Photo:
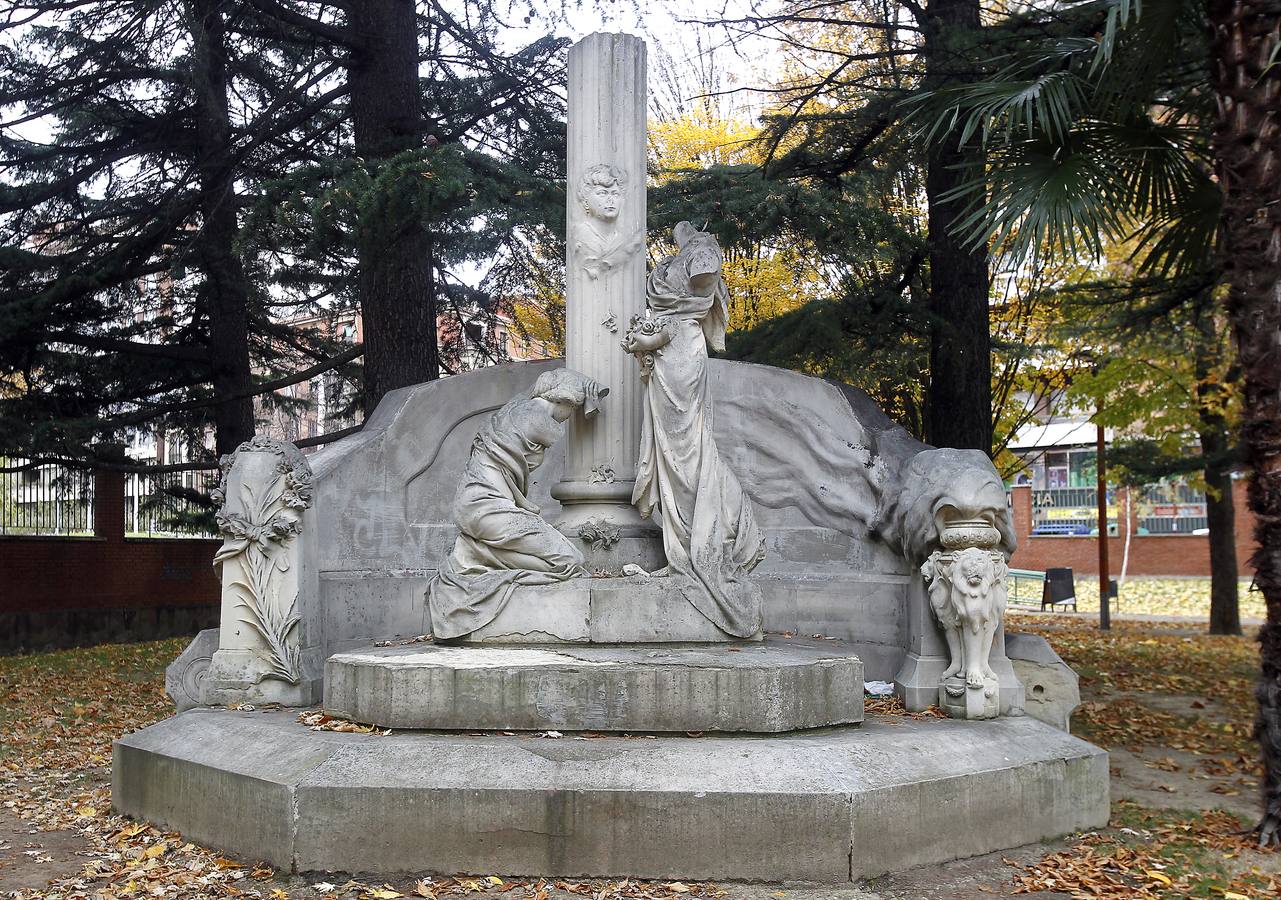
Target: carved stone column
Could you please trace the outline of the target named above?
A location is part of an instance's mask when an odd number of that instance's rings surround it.
[[[1008,679],[993,666],[994,657],[1007,664],[1003,650],[1003,623],[1007,602],[1005,555],[996,548],[1001,538],[998,530],[982,519],[952,519],[945,524],[940,538],[945,550],[935,550],[921,567],[932,608],[947,641],[950,663],[940,676],[938,687],[938,705],[952,717],[970,719],[996,718],[1003,711],[1022,712],[1023,697],[1016,678],[1013,687],[1007,687]]]
[[[652,569],[663,565],[661,537],[655,525],[641,519],[631,504],[641,427],[641,387],[634,360],[620,348],[620,337],[632,315],[644,311],[646,207],[646,53],[644,41],[632,35],[594,33],[576,44],[569,53],[568,115],[566,308],[567,366],[610,388],[609,402],[590,418],[580,409],[569,421],[564,477],[551,491],[565,509],[557,527],[572,538],[582,539],[587,569],[619,571],[628,562]]]
[[[304,565],[298,539],[307,525],[306,514],[311,505],[312,472],[306,459],[296,446],[257,435],[222,460],[222,480],[213,497],[222,504],[216,516],[224,541],[213,562],[221,568],[222,604],[218,647],[203,678],[203,702],[211,705],[272,702],[290,706],[314,703],[318,677],[318,626],[299,604]]]

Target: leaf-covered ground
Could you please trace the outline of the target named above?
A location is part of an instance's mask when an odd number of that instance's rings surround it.
[[[1014,614],[1007,625],[1012,630],[1043,634],[1080,676],[1083,703],[1072,718],[1073,732],[1112,752],[1113,818],[1109,829],[1025,869],[1017,879],[1022,890],[1060,890],[1079,897],[1281,897],[1278,854],[1257,852],[1249,835],[1240,833],[1251,824],[1257,803],[1260,768],[1252,731],[1255,706],[1253,691],[1258,666],[1257,645],[1251,637],[1208,636],[1202,628],[1175,623],[1118,622],[1106,633],[1088,620]]]
[[[1102,634],[1085,621],[1065,617],[1013,616],[1010,627],[1044,634],[1081,674],[1084,704],[1074,719],[1074,730],[1113,752],[1113,821],[1105,831],[1034,848],[879,879],[871,884],[839,888],[570,880],[513,880],[501,873],[444,878],[298,878],[250,860],[237,860],[110,813],[109,770],[111,739],[163,717],[171,710],[163,692],[163,669],[186,642],[179,640],[0,658],[0,895],[21,898],[261,897],[278,899],[308,897],[380,898],[503,895],[518,900],[704,897],[870,900],[874,898],[1010,896],[1140,898],[1212,897],[1230,900],[1281,896],[1280,855],[1257,851],[1243,831],[1253,808],[1258,776],[1250,730],[1256,647],[1249,638],[1210,638],[1184,626],[1120,622],[1111,634]],[[895,704],[886,703],[874,715],[903,714]]]

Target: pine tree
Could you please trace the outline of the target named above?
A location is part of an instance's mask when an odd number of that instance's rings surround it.
[[[7,112],[0,130],[0,165],[7,173],[0,192],[0,378],[7,387],[0,402],[0,455],[75,461],[93,459],[96,445],[119,440],[139,425],[187,432],[199,448],[206,428],[214,427],[217,452],[228,452],[253,432],[251,358],[282,364],[282,347],[253,337],[269,310],[269,299],[250,285],[239,251],[240,184],[257,149],[308,114],[288,82],[252,83],[266,71],[265,64],[242,65],[250,48],[231,36],[223,5],[200,0],[177,4],[148,0],[70,5],[37,0],[12,9],[0,32],[0,107]],[[239,98],[252,91],[288,100],[253,108],[230,101],[231,84]],[[323,359],[329,354],[322,342],[300,335],[292,343]]]
[[[326,7],[292,0],[252,0],[253,7],[271,20],[280,44],[299,48],[321,43],[344,61],[343,88],[335,103],[344,122],[332,144],[276,185],[257,211],[256,220],[271,232],[259,240],[301,250],[274,271],[279,284],[292,291],[333,293],[362,311],[365,345],[363,403],[368,414],[387,391],[429,380],[457,367],[469,332],[463,320],[492,318],[521,286],[520,268],[530,262],[529,235],[563,228],[563,196],[546,185],[564,172],[563,98],[556,88],[564,79],[563,42],[546,38],[512,54],[498,51],[494,33],[495,9],[488,0],[469,0],[452,13],[438,3],[386,0]],[[492,266],[478,288],[468,283],[459,272],[485,264]],[[439,318],[454,321],[438,333]],[[439,346],[441,336],[453,339],[453,346]]]
[[[954,139],[919,143],[906,158],[900,155],[918,130],[908,119],[908,100],[919,91],[968,82],[979,76],[987,35],[981,25],[977,0],[934,0],[924,5],[912,0],[889,4],[852,2],[784,3],[779,11],[722,23],[736,30],[748,29],[762,35],[781,35],[786,54],[797,60],[772,92],[776,100],[772,115],[775,151],[769,171],[774,178],[813,178],[834,186],[848,175],[876,170],[895,155],[906,180],[919,180],[928,206],[927,267],[912,270],[927,286],[929,365],[923,412],[925,438],[936,445],[993,451],[988,249],[983,242],[966,241],[957,228],[967,212],[952,192],[974,172],[983,170],[983,151]]]

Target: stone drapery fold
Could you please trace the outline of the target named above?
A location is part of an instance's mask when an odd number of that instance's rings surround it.
[[[760,630],[760,588],[744,577],[764,557],[764,538],[756,524],[750,502],[733,473],[721,459],[713,434],[713,416],[708,373],[708,346],[722,347],[727,318],[727,291],[717,276],[702,295],[696,292],[691,272],[702,274],[709,252],[719,252],[695,239],[678,254],[663,260],[647,278],[647,302],[652,315],[663,317],[672,340],[653,353],[653,365],[644,391],[641,448],[632,500],[643,517],[661,513],[664,547],[672,578],[677,580],[690,603],[721,630],[738,637],[751,637]]]

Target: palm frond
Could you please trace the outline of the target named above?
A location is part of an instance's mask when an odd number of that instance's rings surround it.
[[[943,199],[965,201],[966,214],[958,226],[966,240],[976,245],[991,240],[1007,252],[1023,258],[1043,247],[1098,255],[1106,243],[1134,236],[1134,222],[1144,222],[1146,233],[1156,240],[1166,267],[1187,267],[1168,255],[1179,249],[1188,250],[1195,234],[1204,232],[1207,173],[1196,162],[1193,133],[1144,118],[1122,124],[1090,121],[1078,124],[1063,141],[1040,137],[990,147],[987,177],[971,179]]]

